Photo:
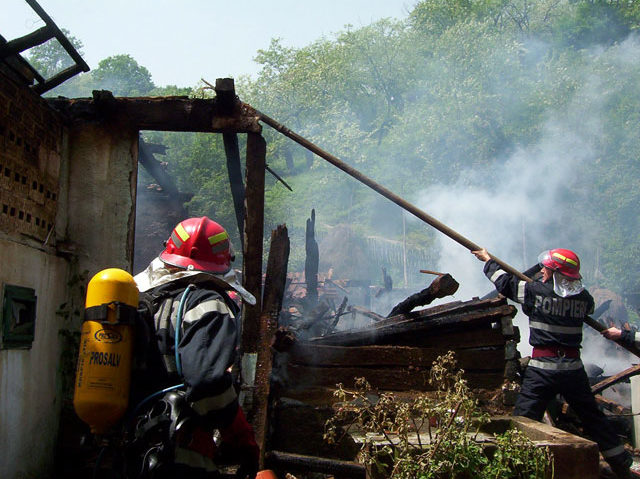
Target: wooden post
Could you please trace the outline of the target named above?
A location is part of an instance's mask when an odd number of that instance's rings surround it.
[[[315,209],[312,209],[311,218],[306,221],[306,239],[305,248],[306,252],[305,267],[305,279],[307,290],[305,301],[305,310],[310,311],[317,305],[318,297],[318,276],[319,254],[318,245],[315,239]]]
[[[224,147],[226,156],[228,173],[238,229],[241,243],[244,243],[244,200],[245,194],[242,176],[242,169],[237,134],[233,132],[224,132],[223,137]],[[234,80],[231,78],[218,78],[215,83],[216,101],[220,114],[232,116],[234,108],[239,104],[235,90]],[[243,252],[245,246],[242,244]]]
[[[227,167],[231,190],[240,238],[244,251],[244,204],[245,190],[242,175],[242,168],[238,143],[238,139],[237,134],[231,133],[223,133],[223,139],[227,163]]]
[[[241,375],[242,381],[239,399],[248,416],[252,418],[259,335],[259,323],[261,314],[262,296],[262,268],[264,213],[264,195],[266,144],[264,139],[259,133],[249,133],[247,138],[245,208],[243,250],[243,286],[256,297],[256,305],[245,304],[242,311],[242,331],[240,348],[241,358]]]
[[[272,354],[271,345],[278,326],[278,318],[284,295],[290,246],[286,225],[280,225],[272,232],[270,249],[265,281],[263,305],[259,328],[259,344],[257,354],[257,361],[254,396],[253,401],[253,416],[251,422],[255,430],[256,440],[261,452],[260,461],[260,469],[264,464],[264,456],[266,447],[268,426],[267,422],[272,364]]]
[[[264,215],[264,199],[266,142],[260,134],[249,133],[247,138],[246,167],[245,218],[243,272],[243,283],[246,289],[256,297],[256,306],[245,305],[243,312],[243,326],[241,346],[243,353],[253,353],[257,352],[259,326],[259,320],[261,313],[262,260],[263,250]]]

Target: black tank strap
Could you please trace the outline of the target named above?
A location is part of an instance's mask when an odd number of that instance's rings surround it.
[[[104,324],[112,324],[116,325],[121,324],[125,324],[129,325],[134,324],[137,314],[137,308],[124,303],[115,301],[113,302],[91,307],[85,309],[84,320],[95,321]],[[108,311],[114,307],[115,305],[115,323],[108,321]]]

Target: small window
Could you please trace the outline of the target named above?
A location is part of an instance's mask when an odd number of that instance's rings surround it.
[[[36,316],[36,301],[35,290],[31,288],[4,284],[2,324],[2,349],[26,349],[30,348],[34,339]]]

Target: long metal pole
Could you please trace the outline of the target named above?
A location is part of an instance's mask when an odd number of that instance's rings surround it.
[[[371,188],[412,214],[435,228],[466,248],[470,251],[480,250],[481,247],[417,207],[371,179],[357,170],[286,127],[275,120],[260,112],[255,109],[257,115],[262,121],[327,161],[348,174]],[[514,268],[493,256],[491,257],[505,270],[519,277],[524,280],[528,278]]]
[[[433,227],[471,251],[481,250],[481,247],[420,209],[371,179],[357,170],[286,127],[258,110],[253,109],[260,120],[348,174],[363,183]],[[526,282],[533,281],[518,270],[491,254],[491,258],[500,265],[502,269]],[[596,320],[587,316],[583,322],[600,332],[608,329]],[[634,346],[629,346],[619,341],[614,341],[619,345],[640,358],[640,349]],[[247,105],[248,108],[253,108]]]

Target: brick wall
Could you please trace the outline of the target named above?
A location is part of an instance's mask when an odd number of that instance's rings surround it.
[[[44,242],[54,225],[59,193],[58,187],[62,142],[62,122],[58,114],[47,105],[46,101],[26,88],[18,86],[9,79],[3,76],[0,80],[0,231],[12,234],[22,234]]]

